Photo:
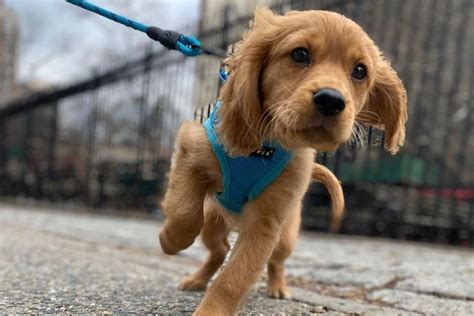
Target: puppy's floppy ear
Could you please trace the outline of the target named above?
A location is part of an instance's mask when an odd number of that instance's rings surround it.
[[[221,89],[220,99],[223,101],[220,111],[221,124],[217,127],[221,140],[230,154],[246,155],[260,148],[261,144],[258,125],[263,114],[263,110],[260,80],[272,43],[276,17],[268,8],[260,7],[256,9],[251,29],[237,46],[237,51],[228,60],[230,75],[228,80]]]
[[[377,59],[374,65],[374,85],[369,95],[367,100],[357,118],[359,121],[381,128],[385,129],[385,149],[394,155],[404,143],[405,137],[405,124],[407,120],[407,93],[400,79],[387,60],[378,53]]]

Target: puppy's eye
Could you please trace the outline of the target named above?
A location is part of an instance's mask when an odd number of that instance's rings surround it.
[[[357,64],[353,70],[352,72],[352,76],[354,79],[361,80],[367,77],[367,69],[365,65],[363,64]]]
[[[307,49],[303,47],[297,47],[299,48],[295,48],[291,53],[291,57],[294,61],[298,63],[302,63],[309,64],[310,62],[310,55]]]

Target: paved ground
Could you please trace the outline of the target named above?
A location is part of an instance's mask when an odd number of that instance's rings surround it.
[[[180,292],[175,288],[181,278],[195,269],[200,260],[205,256],[202,246],[198,243],[177,257],[167,257],[159,251],[157,240],[160,223],[155,221],[23,208],[0,205],[0,314],[15,313],[154,313],[191,314],[203,294]],[[264,278],[256,285],[241,310],[242,314],[390,315],[474,315],[474,251],[380,240],[303,233],[298,248],[288,262],[293,297],[292,301],[272,300],[265,297]]]

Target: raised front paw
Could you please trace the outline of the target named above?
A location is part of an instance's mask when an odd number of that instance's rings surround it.
[[[164,229],[160,232],[159,236],[160,244],[162,249],[165,254],[172,255],[177,254],[183,248],[178,247],[171,242],[171,238],[169,238],[167,233],[165,229]]]

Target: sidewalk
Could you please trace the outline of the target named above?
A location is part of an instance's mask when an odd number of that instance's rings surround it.
[[[165,313],[191,314],[202,297],[201,293],[179,292],[176,287],[182,277],[194,271],[206,253],[199,242],[178,256],[166,256],[160,252],[157,239],[160,223],[155,221],[23,208],[0,204],[0,314],[25,313]],[[254,288],[242,308],[241,313],[270,314],[363,315],[474,315],[474,251],[420,244],[354,237],[345,237],[308,233],[303,233],[298,247],[287,263],[293,297],[291,301],[269,299],[265,296],[264,275]]]

